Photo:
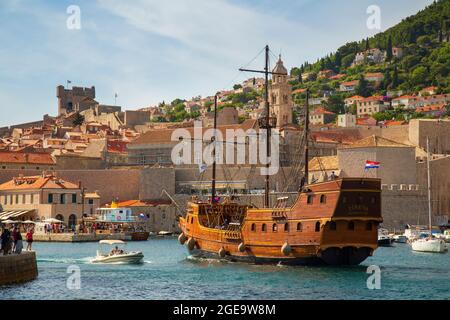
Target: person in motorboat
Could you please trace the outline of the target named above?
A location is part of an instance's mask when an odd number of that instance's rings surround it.
[[[118,248],[118,246],[114,246],[116,247],[112,249],[110,253],[110,256],[122,254],[125,252],[123,250]]]

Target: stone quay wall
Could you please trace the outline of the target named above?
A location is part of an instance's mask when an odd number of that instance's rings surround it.
[[[38,273],[36,257],[35,252],[26,252],[24,251],[20,254],[15,254],[4,256],[0,256],[0,286],[5,285],[30,281],[38,277]]]

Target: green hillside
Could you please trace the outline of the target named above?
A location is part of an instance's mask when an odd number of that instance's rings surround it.
[[[357,42],[350,42],[341,47],[335,52],[313,63],[306,62],[302,66],[291,69],[291,76],[297,80],[292,80],[293,89],[310,88],[313,96],[321,96],[325,93],[334,92],[327,107],[333,111],[341,111],[343,107],[342,100],[356,93],[341,93],[337,91],[341,82],[361,79],[363,74],[379,72],[384,74],[384,81],[374,89],[363,82],[357,89],[356,94],[367,96],[375,94],[385,95],[389,91],[401,91],[405,93],[415,93],[428,86],[438,86],[438,92],[450,93],[450,44],[449,40],[450,32],[450,0],[439,0],[415,15],[407,18],[395,26],[370,38]],[[387,52],[385,61],[380,63],[367,62],[362,65],[351,66],[357,53],[373,48],[378,48]],[[334,80],[317,78],[318,71],[331,69],[337,74],[342,74],[342,78]],[[392,47],[398,47],[403,49],[403,57],[397,58],[392,56]],[[304,93],[295,95],[295,101],[301,104],[304,100]],[[310,80],[300,80],[301,76],[309,73]]]

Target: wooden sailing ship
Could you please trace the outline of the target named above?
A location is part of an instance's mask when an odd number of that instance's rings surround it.
[[[286,207],[286,198],[280,198],[275,206],[269,207],[269,175],[265,177],[265,186],[264,209],[233,202],[229,198],[220,203],[216,201],[215,179],[217,166],[213,162],[212,183],[212,194],[209,201],[189,201],[185,216],[180,218],[179,223],[182,232],[179,237],[179,242],[185,245],[193,256],[199,257],[224,259],[236,261],[259,263],[309,264],[324,263],[334,265],[352,265],[359,264],[372,254],[377,247],[378,225],[382,220],[381,213],[381,183],[380,179],[362,178],[343,178],[312,184],[308,184],[308,147],[306,142],[304,151],[305,161],[305,172],[298,195],[292,206]],[[265,74],[265,114],[259,123],[259,127],[267,130],[267,136],[270,137],[271,129],[277,121],[270,117],[268,98],[268,74],[277,74],[268,70],[269,49],[266,45],[266,63],[264,71],[259,71],[240,69],[244,71],[261,72]],[[305,133],[308,134],[308,102],[305,117]],[[270,155],[269,139],[267,139],[267,154]],[[215,113],[214,129],[217,122]]]

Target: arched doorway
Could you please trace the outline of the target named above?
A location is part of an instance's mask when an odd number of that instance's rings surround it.
[[[61,214],[57,214],[59,215],[56,215],[55,219],[59,220],[64,222],[64,218]]]
[[[75,227],[77,220],[77,218],[75,214],[73,214],[69,216],[68,223],[68,227],[71,228]]]

